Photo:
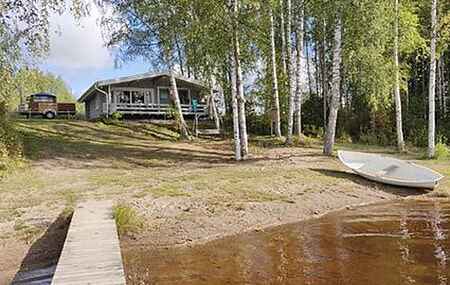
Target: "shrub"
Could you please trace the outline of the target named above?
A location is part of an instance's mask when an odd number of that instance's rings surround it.
[[[114,218],[118,229],[119,235],[127,235],[138,232],[142,227],[143,223],[141,218],[137,214],[135,210],[131,207],[127,205],[123,204],[119,204],[114,207],[113,212]]]
[[[364,133],[360,135],[359,140],[360,143],[370,145],[376,145],[378,144],[378,140],[377,136],[373,133],[371,132],[367,132],[369,133]]]
[[[352,138],[347,132],[343,132],[340,136],[337,141],[341,143],[352,143]]]
[[[117,121],[122,119],[123,118],[123,114],[119,112],[113,112],[111,115],[111,119]]]
[[[4,113],[0,115],[0,176],[3,171],[7,170],[13,166],[21,158],[22,154],[22,147],[18,133],[13,126]]]
[[[450,152],[446,144],[442,143],[437,143],[435,149],[435,159],[439,159],[437,160],[443,159],[447,159],[449,156]]]
[[[294,137],[294,144],[306,147],[310,147],[314,144],[315,140],[312,138],[308,136],[303,135],[299,137]]]

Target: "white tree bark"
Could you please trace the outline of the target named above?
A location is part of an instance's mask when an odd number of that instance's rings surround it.
[[[301,136],[302,132],[301,109],[302,111],[302,92],[303,92],[301,84],[302,66],[303,45],[304,25],[304,14],[303,1],[300,1],[299,5],[301,6],[299,15],[297,16],[296,31],[296,40],[297,58],[296,65],[297,63],[296,70],[296,96],[295,121],[295,125],[296,135]]]
[[[284,0],[280,0],[280,22],[281,42],[282,43],[281,50],[281,56],[283,72],[286,76],[287,72],[287,65],[286,60],[287,62],[286,49],[286,39],[285,26],[284,7]]]
[[[234,146],[235,156],[235,160],[241,160],[241,144],[240,140],[239,119],[239,112],[237,96],[236,81],[236,66],[233,54],[230,58],[231,83],[231,98],[232,110],[233,124]]]
[[[176,119],[178,123],[180,134],[181,139],[185,139],[189,140],[190,139],[190,135],[183,115],[180,101],[177,86],[176,80],[173,69],[171,67],[170,72],[170,91],[172,100],[174,104],[176,110],[176,114],[177,118]]]
[[[241,63],[240,59],[241,55],[240,51],[239,30],[239,24],[238,20],[239,12],[239,0],[233,0],[232,3],[232,9],[231,13],[233,21],[233,54],[232,56],[234,61],[233,65],[234,65],[235,74],[234,79],[235,77],[236,98],[237,98],[239,126],[240,142],[241,159],[246,159],[248,154],[248,139],[246,123],[245,101],[243,83]]]
[[[431,15],[431,23],[432,27],[430,53],[430,63],[429,86],[429,113],[428,144],[428,151],[427,153],[429,158],[433,158],[435,155],[435,94],[436,72],[436,55],[437,21],[437,0],[432,0]]]
[[[295,104],[295,93],[294,66],[295,60],[292,51],[291,29],[292,21],[292,9],[291,0],[287,0],[287,15],[286,34],[287,56],[289,57],[287,65],[288,71],[289,87],[288,122],[288,126],[286,140],[286,144],[293,144],[293,126],[294,124],[293,119]]]
[[[330,110],[328,118],[328,123],[325,135],[324,150],[324,154],[331,156],[333,152],[335,137],[336,126],[338,111],[340,103],[340,84],[341,78],[340,74],[341,56],[342,34],[342,25],[340,15],[338,15],[335,28],[334,35],[333,61],[332,66],[332,82],[331,97]]]
[[[219,130],[220,130],[220,120],[216,104],[215,99],[214,89],[211,86],[210,90],[209,105],[212,117],[214,120],[216,129]]]
[[[240,132],[241,152],[241,158],[246,159],[248,152],[248,140],[246,122],[245,101],[243,84],[241,63],[240,60],[240,46],[237,29],[236,29],[235,33],[234,46],[234,50],[236,73],[236,83],[237,95],[239,114],[239,128]]]
[[[396,120],[397,140],[397,144],[399,152],[405,152],[405,146],[403,134],[402,121],[402,109],[400,93],[400,77],[399,72],[400,74],[399,57],[399,29],[398,25],[399,19],[399,0],[395,0],[395,13],[396,13],[394,25],[394,54],[395,76],[394,96],[395,106]]]
[[[266,3],[269,5],[270,30],[271,54],[272,81],[272,98],[273,102],[272,104],[273,112],[271,112],[271,119],[274,126],[275,135],[278,137],[281,137],[281,121],[280,108],[279,97],[278,82],[277,69],[276,56],[275,35],[274,20],[272,8],[270,3]]]

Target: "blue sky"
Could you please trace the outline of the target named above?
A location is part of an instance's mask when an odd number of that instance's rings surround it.
[[[52,15],[50,18],[50,49],[49,56],[39,64],[39,68],[45,71],[61,76],[70,88],[76,97],[79,97],[94,81],[145,72],[150,69],[149,64],[141,61],[131,62],[120,67],[116,68],[114,64],[114,57],[111,52],[106,48],[99,23],[101,15],[99,10],[93,5],[91,5],[90,15],[76,22],[71,15],[67,14],[59,15]]]
[[[55,14],[50,17],[50,50],[48,58],[44,59],[39,66],[42,70],[47,71],[62,77],[77,98],[96,81],[146,72],[151,69],[150,64],[140,61],[131,62],[118,68],[115,67],[113,54],[105,46],[105,42],[99,22],[101,17],[101,11],[93,4],[91,4],[90,15],[79,20],[77,23],[72,16],[68,14],[58,15]],[[304,59],[302,68],[305,70],[302,74],[306,74],[306,61]],[[253,84],[255,73],[247,83]],[[306,85],[306,78],[303,78],[303,85]]]

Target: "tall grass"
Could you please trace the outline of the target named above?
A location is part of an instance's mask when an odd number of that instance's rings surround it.
[[[138,215],[135,209],[126,204],[120,203],[115,205],[113,209],[113,213],[115,221],[117,226],[118,232],[120,236],[127,235],[138,232],[143,227],[143,223],[142,219]]]

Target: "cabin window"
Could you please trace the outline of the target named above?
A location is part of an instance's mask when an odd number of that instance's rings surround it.
[[[146,104],[152,104],[156,103],[156,101],[153,97],[153,92],[152,92],[149,90],[145,91],[144,92],[145,99]]]
[[[118,98],[118,103],[123,104],[130,104],[131,100],[130,95],[130,91],[123,91],[119,93]]]
[[[169,94],[169,89],[167,88],[160,88],[159,91],[159,103],[162,104],[168,104],[170,103]]]
[[[180,99],[180,103],[183,104],[187,105],[191,104],[188,90],[186,89],[178,89],[178,94]]]
[[[131,91],[132,97],[132,103],[135,104],[145,104],[145,96],[143,92],[137,91]]]

